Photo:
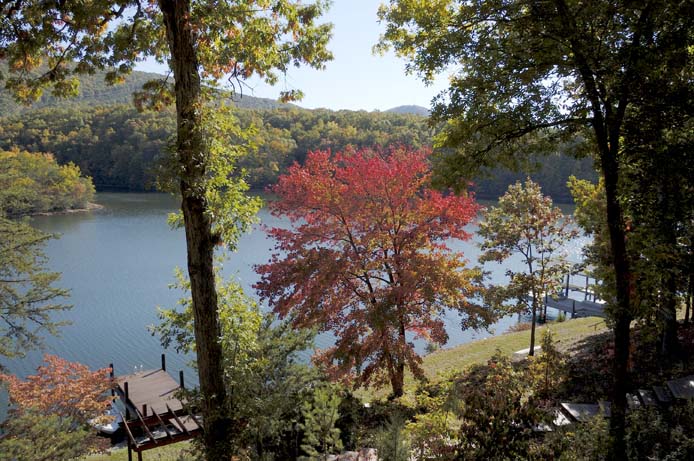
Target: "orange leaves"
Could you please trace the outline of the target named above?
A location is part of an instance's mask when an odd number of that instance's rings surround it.
[[[21,411],[33,409],[43,414],[53,414],[65,417],[70,417],[83,422],[103,413],[109,398],[107,392],[110,388],[110,380],[108,374],[108,368],[92,371],[86,366],[76,362],[70,362],[57,356],[46,354],[44,358],[45,365],[39,366],[36,375],[28,376],[24,381],[10,374],[0,374],[0,379],[7,387],[11,402]]]

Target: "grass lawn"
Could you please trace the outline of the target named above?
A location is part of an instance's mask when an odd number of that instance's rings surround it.
[[[509,355],[516,351],[528,348],[530,340],[530,330],[524,331],[507,333],[461,345],[453,348],[440,350],[428,355],[424,359],[423,367],[429,379],[435,379],[439,373],[451,370],[460,370],[474,364],[485,363],[493,356],[497,349],[503,353]],[[607,329],[604,320],[599,318],[590,317],[568,320],[563,322],[546,324],[537,328],[536,333],[536,345],[539,344],[543,331],[548,328],[552,331],[560,349],[565,349],[571,344],[587,336],[602,332]]]
[[[510,332],[464,344],[452,348],[442,349],[427,355],[423,359],[423,368],[427,377],[434,382],[440,373],[462,370],[474,364],[484,364],[499,350],[504,354],[510,355],[514,352],[529,347],[530,337],[530,330],[516,332]],[[536,328],[536,345],[539,345],[542,332],[548,328],[552,331],[560,349],[565,350],[578,341],[586,337],[607,331],[607,327],[603,319],[592,317],[550,323]],[[356,393],[362,400],[369,401],[387,397],[389,388],[360,390]],[[408,372],[405,379],[405,393],[413,392],[417,384]]]
[[[187,459],[181,456],[184,450],[190,446],[189,442],[183,442],[170,445],[159,448],[146,451],[142,453],[143,461],[175,461]],[[108,453],[93,455],[80,459],[80,461],[128,461],[127,449],[119,449]],[[137,460],[137,454],[133,451],[133,460]]]

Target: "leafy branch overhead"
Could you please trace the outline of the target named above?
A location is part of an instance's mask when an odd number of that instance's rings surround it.
[[[21,0],[2,4],[0,26],[0,58],[8,62],[8,71],[0,76],[19,101],[30,102],[38,99],[46,87],[56,96],[66,97],[78,95],[81,76],[107,69],[106,80],[111,84],[121,83],[143,56],[150,56],[164,65],[170,58],[166,34],[157,2],[141,0],[49,3],[35,0]],[[279,76],[295,66],[306,65],[320,69],[333,55],[325,48],[331,35],[332,24],[317,22],[329,3],[321,0],[308,4],[287,1],[254,0],[241,2],[193,2],[189,21],[198,38],[196,46],[202,77],[208,85],[216,86],[222,78],[232,90],[242,91],[243,80],[255,74],[270,84],[278,84]],[[170,86],[154,80],[144,91],[151,96],[158,95],[170,103],[174,101]],[[287,89],[281,93],[284,100],[299,99],[302,94],[298,89]]]
[[[67,290],[52,286],[60,277],[59,273],[45,271],[46,258],[43,252],[43,248],[52,235],[38,231],[25,222],[9,220],[0,215],[0,357],[21,357],[29,350],[43,345],[42,333],[56,334],[65,323],[51,319],[54,314],[71,307],[58,301],[65,297],[69,294]]]

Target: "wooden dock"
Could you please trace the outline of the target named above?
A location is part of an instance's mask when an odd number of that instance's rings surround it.
[[[566,274],[562,291],[553,295],[546,295],[544,298],[544,305],[561,311],[567,314],[570,314],[572,318],[593,316],[598,317],[605,318],[606,314],[604,310],[606,304],[598,298],[595,292],[595,287],[599,282],[588,274],[577,272]]]
[[[116,387],[121,395],[126,398],[130,408],[127,409],[134,413],[134,409],[139,409],[145,418],[151,412],[162,414],[167,412],[167,406],[171,408],[174,412],[182,410],[183,406],[182,402],[175,397],[175,393],[180,389],[180,385],[163,369],[157,370],[150,370],[124,376],[118,377],[116,381]]]
[[[132,461],[132,451],[137,452],[138,461],[142,461],[142,452],[154,448],[190,439],[198,435],[203,430],[201,418],[191,413],[185,402],[178,398],[178,392],[184,388],[183,373],[179,372],[179,382],[175,381],[166,370],[165,357],[162,353],[162,369],[142,371],[132,374],[116,377],[111,364],[111,376],[114,392],[120,399],[125,410],[122,416],[122,424],[127,436],[128,460]]]
[[[572,318],[583,317],[589,317],[591,316],[605,318],[606,314],[604,310],[604,303],[583,300],[578,300],[566,297],[556,297],[546,296],[544,302],[546,306],[559,310],[571,315]]]

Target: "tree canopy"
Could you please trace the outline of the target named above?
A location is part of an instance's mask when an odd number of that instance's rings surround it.
[[[498,200],[498,205],[485,210],[479,225],[479,234],[484,240],[481,245],[482,253],[479,258],[480,262],[494,262],[503,263],[513,256],[519,256],[524,270],[516,271],[509,269],[505,272],[509,279],[508,285],[491,287],[487,290],[487,300],[501,310],[506,302],[515,300],[515,310],[519,312],[531,312],[531,331],[529,355],[534,355],[535,339],[535,327],[539,308],[541,319],[543,315],[541,309],[544,296],[553,296],[559,289],[564,276],[569,271],[569,265],[562,251],[568,242],[578,234],[572,227],[572,221],[553,205],[551,198],[543,195],[540,187],[529,179],[523,184],[519,182],[510,186],[505,194]]]
[[[94,195],[95,190],[90,177],[82,177],[80,168],[72,163],[59,166],[52,154],[32,153],[18,150],[6,151],[0,150],[0,162],[3,166],[0,176],[0,213],[12,217],[43,212],[63,211],[68,209],[85,208]]]
[[[420,358],[411,341],[413,337],[444,344],[447,336],[441,315],[447,308],[461,313],[464,329],[486,326],[491,316],[485,311],[474,307],[468,299],[478,294],[475,282],[480,272],[466,267],[464,257],[448,248],[450,239],[467,239],[471,236],[464,228],[475,216],[478,208],[472,197],[446,194],[428,188],[430,176],[426,150],[415,151],[402,147],[383,151],[366,149],[332,153],[323,151],[309,153],[304,166],[294,164],[271,190],[279,198],[269,204],[273,214],[289,218],[293,224],[292,229],[272,228],[268,233],[278,241],[272,261],[256,268],[262,277],[256,288],[280,316],[288,316],[297,327],[315,327],[335,333],[337,344],[319,353],[318,359],[338,378],[356,374],[356,385],[390,383],[394,395],[402,395],[405,367],[421,378]]]
[[[104,77],[111,83],[117,83],[131,72],[136,62],[148,57],[170,65],[173,82],[157,81],[146,83],[134,101],[139,108],[159,109],[176,102],[176,139],[171,151],[169,170],[177,178],[166,177],[168,184],[176,184],[181,198],[182,220],[185,229],[199,374],[205,423],[204,439],[206,459],[215,460],[227,455],[231,424],[223,410],[228,402],[223,379],[222,355],[213,264],[214,249],[225,237],[236,236],[248,224],[249,208],[232,202],[242,198],[242,187],[221,175],[233,169],[220,147],[227,146],[232,157],[242,148],[237,144],[220,144],[214,137],[215,121],[205,118],[208,88],[223,78],[238,89],[242,81],[255,74],[272,85],[292,66],[307,65],[320,69],[332,56],[326,47],[332,26],[318,22],[327,5],[321,0],[308,4],[290,0],[257,0],[212,2],[199,0],[144,2],[140,0],[48,3],[34,0],[21,0],[0,5],[0,53],[8,62],[8,73],[0,76],[19,101],[36,100],[47,87],[57,96],[75,96],[78,92],[80,75],[108,69]],[[284,100],[300,97],[300,90],[287,89],[281,93]]]
[[[8,219],[0,216],[0,356],[9,357],[21,357],[29,350],[42,345],[42,336],[44,332],[55,334],[64,323],[51,318],[53,314],[71,307],[58,301],[68,295],[68,290],[52,286],[60,278],[60,273],[50,272],[45,270],[46,258],[42,250],[46,241],[54,237],[35,229],[25,222]]]
[[[625,458],[624,432],[630,334],[629,327],[634,315],[629,290],[633,277],[626,247],[626,228],[620,186],[631,149],[626,127],[631,113],[660,98],[659,93],[645,90],[654,81],[661,88],[690,88],[694,73],[691,51],[694,40],[694,4],[689,1],[662,2],[657,0],[629,1],[526,0],[492,1],[427,0],[419,2],[393,0],[379,9],[379,17],[388,24],[379,48],[395,47],[395,52],[409,59],[408,69],[430,81],[436,73],[455,67],[450,86],[434,103],[433,116],[447,123],[439,144],[451,147],[442,155],[440,172],[445,182],[459,186],[478,169],[499,164],[520,165],[532,153],[551,151],[558,141],[575,142],[577,154],[588,151],[594,154],[604,179],[606,224],[610,239],[610,253],[616,289],[612,314],[615,337],[614,380],[611,415],[612,445],[611,459]]]

